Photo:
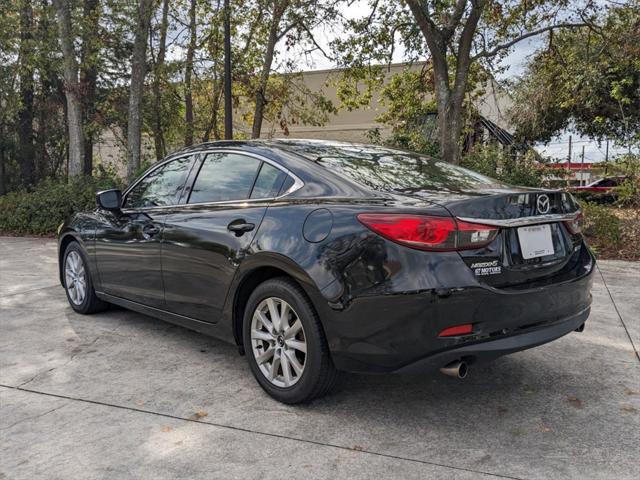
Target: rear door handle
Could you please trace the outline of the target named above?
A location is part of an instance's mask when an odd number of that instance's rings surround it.
[[[246,222],[244,219],[236,219],[228,224],[228,230],[235,233],[238,237],[242,235],[246,232],[252,231],[255,227],[255,224]]]
[[[150,238],[160,233],[161,229],[154,224],[148,223],[150,224],[145,224],[142,229],[143,236],[146,238]]]

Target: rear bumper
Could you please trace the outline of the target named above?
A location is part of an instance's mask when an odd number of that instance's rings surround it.
[[[590,314],[592,280],[595,262],[590,262],[588,268],[570,280],[526,290],[501,290],[489,287],[473,287],[387,295],[376,295],[356,298],[344,311],[334,313],[323,321],[334,363],[339,370],[367,373],[412,372],[444,366],[452,361],[462,359],[470,363],[486,361],[503,355],[530,348],[552,341],[580,327]],[[473,323],[473,335],[441,338],[437,334],[448,326]]]
[[[456,360],[462,360],[470,364],[491,361],[501,356],[531,348],[547,343],[563,336],[579,328],[588,318],[590,311],[590,307],[583,311],[563,321],[524,333],[514,335],[494,340],[490,340],[455,348],[426,357],[397,369],[395,373],[415,374],[440,368]]]

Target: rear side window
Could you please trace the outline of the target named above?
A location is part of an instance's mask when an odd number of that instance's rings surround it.
[[[256,178],[261,161],[247,156],[231,153],[214,153],[207,155],[204,161],[193,186],[188,203],[216,202],[248,199]]]
[[[251,194],[251,199],[270,198],[276,197],[278,193],[286,175],[284,172],[267,163],[263,163],[262,165]]]
[[[127,195],[124,206],[126,208],[140,208],[173,205],[178,203],[188,173],[190,169],[193,158],[192,156],[187,156],[169,162],[151,172],[141,180],[138,183]]]

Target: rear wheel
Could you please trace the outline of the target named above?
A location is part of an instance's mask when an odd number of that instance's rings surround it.
[[[244,316],[244,345],[253,375],[264,390],[274,398],[282,402],[292,404],[310,401],[329,392],[335,383],[337,373],[330,357],[324,333],[314,308],[300,287],[289,278],[282,277],[269,280],[259,285],[248,300]]]
[[[63,273],[64,283],[65,289],[69,303],[74,310],[79,313],[88,314],[102,311],[108,308],[108,304],[97,297],[95,293],[86,257],[80,246],[77,242],[73,241],[67,247],[64,254]]]

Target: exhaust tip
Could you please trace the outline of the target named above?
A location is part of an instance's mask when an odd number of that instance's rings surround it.
[[[457,378],[462,379],[466,377],[468,372],[468,365],[463,361],[455,361],[441,368],[440,370],[443,374]]]
[[[585,327],[585,323],[584,323],[579,326],[579,327],[575,329],[575,332],[579,332],[579,333],[584,331]]]

